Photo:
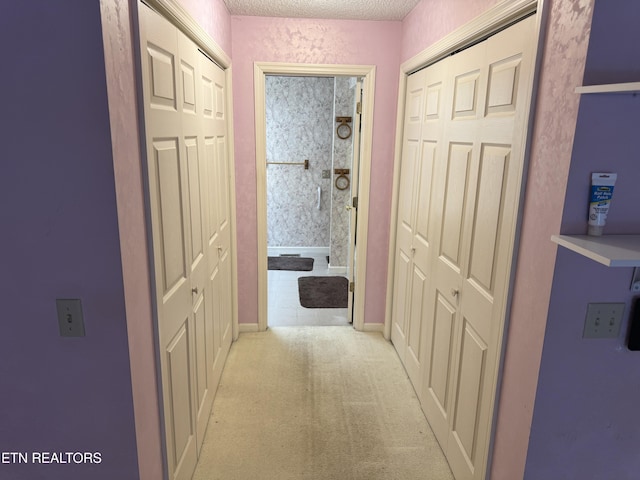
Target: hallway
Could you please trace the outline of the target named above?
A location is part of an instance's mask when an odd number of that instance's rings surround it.
[[[452,480],[448,465],[423,415],[413,389],[393,348],[380,334],[358,332],[349,327],[275,327],[263,333],[245,333],[232,347],[215,400],[194,480],[298,479],[313,480],[386,480],[391,479]]]

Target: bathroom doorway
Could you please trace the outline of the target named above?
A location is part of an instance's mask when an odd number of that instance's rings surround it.
[[[268,325],[273,326],[349,326],[352,321],[352,310],[349,306],[349,253],[352,223],[352,198],[357,195],[357,183],[351,180],[354,173],[354,157],[359,151],[359,118],[357,105],[361,95],[361,82],[358,77],[338,76],[290,76],[270,75],[265,77],[266,123],[266,166],[268,271]]]
[[[349,279],[348,298],[348,309],[352,311],[353,327],[357,330],[364,330],[364,306],[367,250],[367,234],[369,226],[369,201],[371,153],[375,83],[375,65],[313,65],[289,63],[257,62],[254,65],[254,92],[256,136],[256,170],[258,257],[258,331],[267,330],[268,304],[267,199],[267,169],[273,166],[267,166],[267,138],[266,85],[268,76],[316,77],[356,77],[361,79],[361,88],[362,96],[358,113],[352,120],[351,132],[354,137],[353,145],[357,147],[359,161],[352,164],[353,169],[349,173],[350,192],[357,192],[357,197],[341,207],[350,213],[350,244],[346,275]],[[308,160],[311,169],[311,159],[297,158],[290,163],[303,163],[296,167],[304,169],[304,160]],[[339,123],[334,115],[332,128],[337,128]],[[330,180],[334,183],[340,175],[334,172],[329,175],[336,176]],[[346,135],[347,126],[342,126],[340,130],[342,135]],[[359,120],[361,128],[354,125]],[[317,196],[317,185],[314,192]]]

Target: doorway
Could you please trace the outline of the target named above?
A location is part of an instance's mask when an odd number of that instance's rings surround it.
[[[310,160],[305,153],[300,153],[294,158],[281,159],[269,158],[267,134],[267,77],[313,77],[331,83],[338,77],[358,77],[362,79],[361,126],[356,132],[362,136],[360,141],[355,140],[355,128],[353,145],[357,147],[354,155],[361,160],[351,166],[349,175],[352,191],[358,190],[358,209],[353,208],[353,199],[342,207],[349,213],[351,225],[355,225],[356,212],[358,217],[357,225],[349,237],[362,239],[350,248],[345,272],[351,281],[349,306],[353,312],[353,327],[359,330],[363,329],[364,299],[366,266],[364,262],[355,263],[355,258],[366,258],[366,234],[368,226],[368,205],[371,150],[373,98],[375,75],[375,66],[347,66],[256,63],[254,70],[256,113],[256,155],[258,214],[258,305],[259,309],[258,328],[262,331],[267,330],[269,302],[268,251],[269,238],[268,213],[268,178],[274,167],[284,171],[283,175],[293,176],[292,169],[300,169],[297,174],[304,175],[305,160]],[[316,182],[306,186],[304,195],[307,199],[307,211],[310,205],[317,215],[318,195],[320,200],[320,210],[330,208],[329,193],[325,190],[325,203],[323,204],[323,183]],[[338,175],[330,168],[319,168],[320,181],[323,170],[329,170],[329,182],[335,181]],[[326,273],[330,273],[331,260],[325,264]],[[331,130],[336,127],[335,117],[332,113]],[[326,261],[326,254],[316,251],[322,260]],[[268,162],[300,165],[268,165]],[[343,129],[340,134],[345,135],[348,129]],[[288,251],[283,253],[300,253]],[[355,114],[352,122],[356,120]]]
[[[266,78],[267,211],[268,275],[268,326],[347,326],[351,324],[353,310],[349,308],[348,281],[353,279],[349,265],[351,238],[355,232],[351,217],[352,196],[357,196],[357,181],[352,180],[357,171],[360,117],[357,112],[361,83],[357,77],[278,76],[269,74]],[[323,298],[330,291],[331,297]]]

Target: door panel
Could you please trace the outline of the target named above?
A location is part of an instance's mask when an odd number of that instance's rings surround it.
[[[182,197],[181,169],[178,151],[178,139],[158,140],[153,143],[154,170],[155,178],[156,203],[155,208],[158,214],[161,231],[161,245],[159,253],[161,255],[163,295],[171,295],[171,290],[186,279],[185,245],[182,227],[183,223]]]
[[[197,457],[196,428],[195,330],[193,326],[193,309],[190,277],[192,260],[191,217],[189,198],[188,156],[182,121],[183,94],[178,34],[175,28],[142,4],[140,10],[141,32],[141,50],[146,58],[142,61],[147,147],[150,203],[156,283],[161,376],[162,381],[167,462],[171,479],[186,479],[191,477]]]
[[[453,419],[452,434],[457,447],[463,455],[469,471],[473,471],[477,462],[477,428],[482,396],[482,384],[486,360],[487,346],[477,333],[473,329],[469,322],[464,319],[460,350],[459,371],[458,375],[459,381],[459,387],[455,401],[455,415]]]
[[[467,184],[471,163],[472,145],[466,144],[450,143],[449,148],[449,156],[446,166],[446,171],[444,197],[444,205],[442,217],[440,249],[440,258],[447,262],[451,267],[459,271],[461,267],[461,258],[463,219],[467,201]]]
[[[392,317],[393,318],[391,339],[406,367],[406,354],[408,341],[409,317],[411,310],[409,303],[411,299],[414,246],[413,239],[416,228],[416,177],[419,173],[421,125],[424,114],[425,98],[425,89],[423,85],[423,74],[419,73],[410,79],[408,87],[402,162],[400,177],[398,212],[398,224],[396,234],[396,270],[394,284],[394,301]]]
[[[181,327],[177,332],[175,337],[166,347],[167,372],[166,385],[170,394],[170,400],[171,406],[168,425],[172,435],[172,442],[170,446],[170,467],[173,472],[179,472],[189,469],[191,464],[195,465],[196,457],[196,451],[193,447],[193,439],[195,435],[195,429],[192,420],[193,416],[191,397],[183,393],[192,391],[191,376],[191,340],[192,334],[189,323],[189,319],[185,319]]]
[[[221,269],[219,258],[230,258],[230,240],[220,241],[230,230],[226,119],[221,111],[224,107],[224,72],[203,55],[191,40],[170,23],[141,2],[139,6],[143,88],[149,186],[149,203],[153,244],[158,331],[163,398],[166,458],[171,480],[191,479],[202,443],[215,393],[231,341],[231,333],[222,334],[231,330],[231,278],[230,261]]]
[[[526,106],[531,92],[532,44],[535,17],[530,17],[484,41],[411,75],[407,84],[405,131],[415,135],[404,139],[399,190],[396,263],[392,315],[392,339],[417,391],[426,415],[457,479],[482,480],[485,475],[495,397],[518,209],[519,190],[523,172],[524,144],[527,116]],[[413,118],[417,115],[414,92],[426,91],[420,134]],[[419,330],[421,338],[419,343],[411,335]],[[420,142],[421,148],[417,154],[413,142]]]

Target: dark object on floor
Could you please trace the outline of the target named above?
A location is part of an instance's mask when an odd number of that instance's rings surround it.
[[[284,256],[274,257],[269,256],[268,259],[268,270],[280,270],[303,271],[313,271],[314,258],[302,257]]]
[[[300,304],[306,308],[348,308],[348,282],[347,278],[339,276],[312,276],[298,278],[299,294]]]

